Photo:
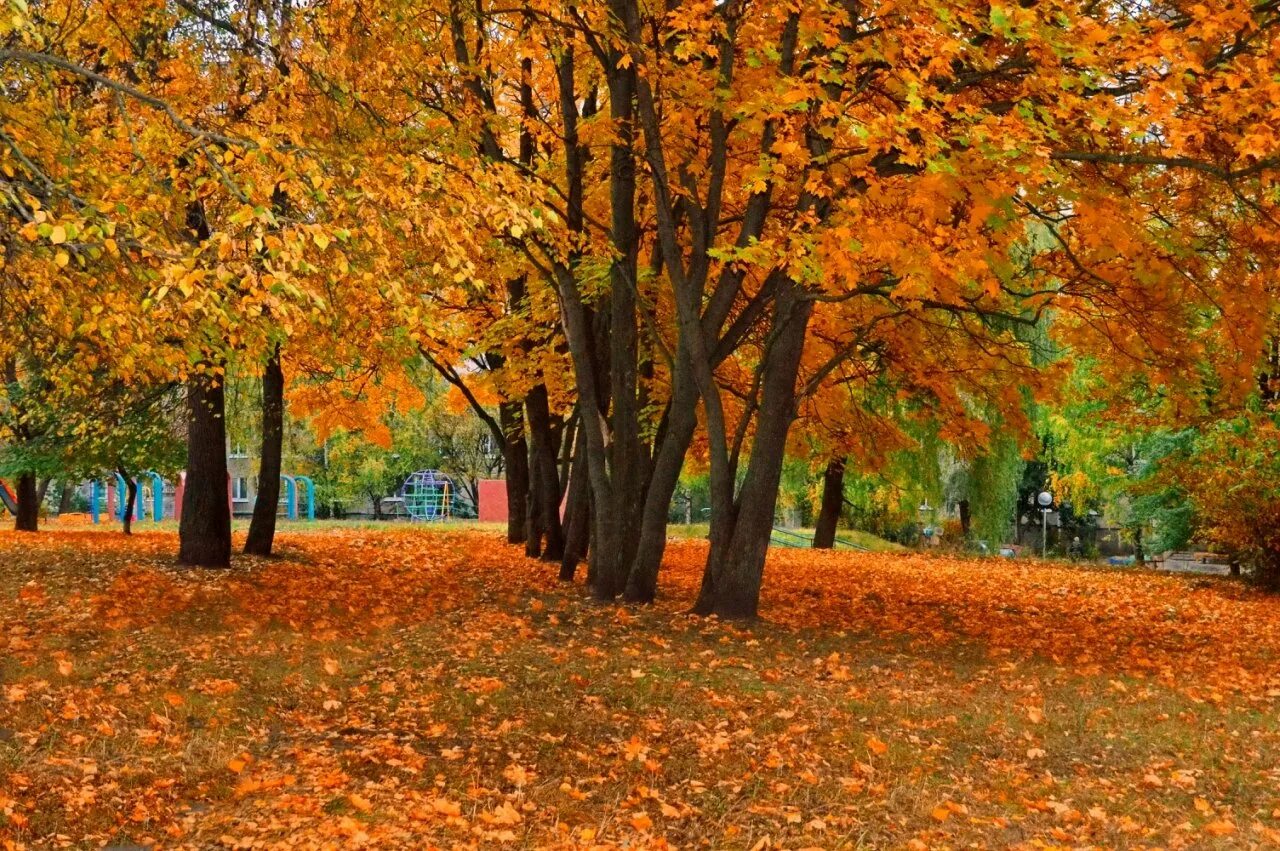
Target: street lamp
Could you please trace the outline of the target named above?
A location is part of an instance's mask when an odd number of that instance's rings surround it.
[[[1047,558],[1047,518],[1053,503],[1053,497],[1051,493],[1047,491],[1043,491],[1038,494],[1037,499],[1042,515],[1042,558]]]
[[[921,545],[925,544],[925,523],[927,515],[934,510],[929,504],[927,498],[918,507],[920,518]]]

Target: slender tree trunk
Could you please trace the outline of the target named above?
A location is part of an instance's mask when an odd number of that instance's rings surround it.
[[[959,500],[957,505],[962,535],[963,539],[967,541],[969,537],[971,529],[971,509],[969,499]]]
[[[526,497],[526,521],[525,554],[527,558],[538,558],[541,554],[543,531],[543,515],[540,500],[540,490],[542,471],[539,464],[530,463],[529,472],[529,478],[530,482]]]
[[[572,581],[575,577],[577,566],[587,553],[590,536],[590,494],[587,479],[584,443],[580,439],[575,446],[568,481],[566,520],[567,524],[564,549],[559,577],[562,581]]]
[[[665,550],[671,501],[677,487],[685,456],[697,426],[697,389],[692,379],[678,362],[667,420],[653,463],[641,513],[638,542],[626,585],[625,599],[631,602],[648,603],[655,599],[659,572]]]
[[[59,516],[69,513],[71,510],[75,493],[76,484],[69,481],[64,481],[60,483],[60,490],[58,508],[58,512]]]
[[[284,402],[284,381],[279,344],[275,345],[266,364],[262,379],[262,436],[258,485],[252,518],[244,550],[246,554],[270,556],[273,548],[281,486]]]
[[[828,549],[833,548],[839,519],[842,511],[844,499],[843,487],[845,467],[845,458],[836,458],[829,461],[823,474],[823,488],[820,509],[816,524],[813,547],[817,549]]]
[[[541,548],[541,557],[546,561],[559,562],[564,554],[564,535],[559,511],[561,494],[556,436],[553,432],[546,385],[538,384],[529,391],[525,404],[531,441],[530,446],[531,462],[534,469],[531,491],[535,498],[531,500],[536,507],[540,535],[545,537],[545,546]]]
[[[116,469],[126,482],[126,491],[122,517],[122,527],[124,535],[131,535],[133,518],[137,503],[139,489],[137,481],[122,465]]]
[[[231,552],[231,515],[227,492],[228,474],[226,452],[225,406],[224,376],[199,373],[189,379],[187,387],[188,450],[184,503],[180,524],[179,563],[188,566],[229,567]]]
[[[503,437],[502,446],[506,476],[508,513],[508,544],[520,544],[525,542],[527,533],[527,503],[530,484],[527,443],[524,434],[520,403],[504,402],[499,406],[499,416]]]
[[[17,512],[15,518],[15,531],[38,532],[39,507],[37,480],[34,473],[23,473],[18,476],[16,493],[17,505]]]

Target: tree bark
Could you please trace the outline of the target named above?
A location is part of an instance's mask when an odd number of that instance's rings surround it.
[[[138,483],[122,465],[116,469],[126,482],[126,492],[122,515],[122,528],[125,535],[132,535],[132,523],[138,496]]]
[[[34,532],[38,531],[39,506],[36,477],[34,473],[23,473],[18,476],[16,493],[17,505],[17,512],[15,516],[15,531],[21,531]]]
[[[624,596],[628,602],[651,603],[656,597],[657,582],[666,543],[667,522],[672,498],[678,485],[684,459],[697,426],[697,389],[682,360],[677,362],[670,405],[666,422],[653,463],[641,513],[638,541]]]
[[[559,577],[562,581],[571,582],[575,577],[577,566],[587,554],[590,537],[590,494],[587,479],[584,443],[580,439],[574,449],[573,458],[569,474],[566,515],[567,527]]]
[[[524,434],[520,404],[515,402],[504,402],[499,407],[499,419],[503,436],[502,449],[506,474],[508,517],[507,539],[510,544],[525,543],[527,531],[527,502],[530,484],[527,443]]]
[[[967,541],[970,535],[971,523],[971,511],[969,499],[964,499],[959,501],[957,505],[962,535],[963,539]]]
[[[532,477],[532,502],[535,507],[540,537],[545,537],[545,546],[541,547],[540,555],[545,561],[559,562],[564,554],[564,534],[560,514],[561,490],[559,472],[557,439],[553,432],[546,385],[538,384],[531,389],[525,402],[530,438],[531,464],[536,468]]]
[[[527,558],[538,558],[541,554],[543,531],[542,521],[543,517],[540,501],[540,489],[542,473],[540,466],[531,460],[529,471],[529,478],[530,482],[526,497],[526,521],[525,554]]]
[[[180,524],[179,564],[206,567],[229,567],[231,552],[231,515],[227,492],[228,475],[226,451],[225,408],[225,388],[222,376],[196,373],[187,382],[188,453],[183,509]]]
[[[60,490],[58,508],[58,515],[68,514],[71,510],[76,487],[75,483],[68,481],[64,481],[60,483]]]
[[[813,301],[802,298],[796,283],[788,281],[777,300],[772,326],[773,346],[766,352],[761,381],[761,402],[747,470],[731,511],[721,521],[719,530],[714,530],[700,594],[694,609],[695,613],[737,619],[753,619],[757,616],[766,555],[771,535],[788,432],[795,415],[797,375]],[[721,489],[733,484],[720,482]]]
[[[258,484],[252,518],[244,550],[247,555],[271,556],[276,527],[281,484],[284,400],[284,381],[279,344],[276,344],[266,364],[262,379],[262,436]]]
[[[823,475],[823,488],[820,509],[816,524],[813,547],[817,549],[831,549],[834,545],[837,528],[844,501],[843,485],[845,468],[845,458],[835,458],[828,462]]]

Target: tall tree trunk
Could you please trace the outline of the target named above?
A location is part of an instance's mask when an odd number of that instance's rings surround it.
[[[192,374],[187,384],[188,454],[183,508],[180,524],[179,563],[188,566],[229,567],[231,552],[231,515],[227,492],[228,478],[225,418],[225,389],[223,375]]]
[[[139,487],[137,482],[124,467],[120,466],[116,470],[123,478],[126,483],[126,491],[122,517],[122,528],[125,535],[132,535],[132,523],[137,503]]]
[[[541,554],[543,531],[543,516],[540,498],[540,487],[542,475],[541,467],[531,459],[529,470],[530,483],[526,497],[526,522],[525,555],[529,558],[538,558]]]
[[[816,524],[813,547],[817,549],[831,549],[834,545],[836,532],[844,501],[843,487],[845,467],[845,458],[836,458],[829,461],[823,473],[823,488],[820,509]]]
[[[765,561],[772,530],[788,432],[795,415],[796,383],[812,302],[801,297],[797,286],[789,281],[778,298],[772,325],[772,345],[766,353],[761,384],[761,402],[747,470],[732,509],[713,536],[695,613],[716,615],[727,618],[750,619],[757,615]]]
[[[16,495],[17,503],[17,512],[15,518],[15,531],[38,532],[39,505],[37,481],[35,473],[21,473],[18,478]]]
[[[557,439],[553,432],[546,385],[538,384],[531,389],[525,401],[530,437],[531,462],[535,468],[532,483],[533,503],[536,507],[540,537],[545,536],[545,545],[541,549],[541,556],[545,561],[560,562],[564,552],[564,536],[560,513],[561,490],[559,472]]]
[[[507,538],[509,544],[520,544],[525,542],[527,533],[527,503],[530,484],[527,443],[524,434],[520,404],[516,402],[504,402],[499,407],[499,419],[503,437],[502,449],[506,475],[508,514],[508,527]]]
[[[568,477],[565,544],[559,577],[562,581],[574,581],[578,563],[587,555],[590,536],[590,495],[587,477],[584,441],[578,440],[574,448],[573,459]]]
[[[652,466],[642,508],[637,546],[629,573],[624,598],[630,602],[647,603],[655,600],[658,576],[666,545],[668,520],[672,498],[678,485],[683,462],[697,425],[697,388],[682,362],[678,360],[667,421]]]
[[[69,513],[71,510],[77,484],[70,481],[62,481],[60,484],[60,490],[58,508],[58,512],[59,516]]]
[[[959,501],[957,505],[962,535],[963,539],[967,541],[969,537],[971,528],[971,511],[970,502],[967,498]]]
[[[277,342],[266,364],[262,379],[262,436],[258,484],[252,518],[244,550],[246,554],[270,556],[273,548],[281,486],[284,402],[284,378],[279,344]]]

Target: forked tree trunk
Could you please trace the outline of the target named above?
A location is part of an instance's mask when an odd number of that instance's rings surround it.
[[[529,477],[528,454],[519,403],[504,402],[499,406],[499,419],[503,436],[502,449],[506,476],[508,513],[507,538],[509,544],[520,544],[525,542],[527,533],[527,502],[530,483]]]
[[[39,505],[38,488],[35,473],[23,473],[18,476],[16,493],[17,505],[17,511],[15,517],[15,531],[38,532]]]
[[[779,295],[772,324],[773,342],[765,362],[761,385],[761,402],[747,470],[731,512],[714,531],[700,594],[694,608],[695,613],[737,619],[754,619],[758,613],[759,597],[785,455],[787,435],[795,415],[796,379],[813,302],[800,298],[794,284],[789,284],[786,292]],[[722,488],[731,483],[712,483]]]
[[[262,379],[262,437],[258,485],[251,523],[244,549],[245,554],[270,556],[273,548],[281,486],[284,400],[284,383],[279,344],[276,344],[266,364]]]
[[[126,483],[126,490],[122,516],[122,527],[124,535],[131,535],[133,519],[138,497],[138,483],[123,466],[116,469]]]
[[[819,514],[816,523],[813,548],[822,549],[831,549],[834,545],[838,523],[843,506],[844,497],[843,488],[845,462],[843,458],[829,460],[823,475],[823,489]]]
[[[231,552],[231,515],[227,492],[228,474],[226,452],[225,407],[225,389],[222,376],[196,373],[187,382],[188,450],[183,510],[181,515],[179,561],[182,565],[208,567],[229,567]]]

